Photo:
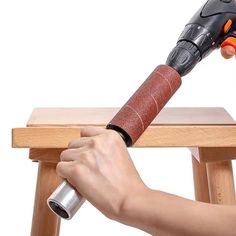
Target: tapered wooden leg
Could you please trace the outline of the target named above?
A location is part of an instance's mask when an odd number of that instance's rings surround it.
[[[32,223],[31,236],[58,236],[59,234],[60,223],[60,219],[48,208],[46,200],[56,187],[57,187],[61,180],[57,175],[55,171],[56,163],[39,162],[38,174],[36,191],[34,207],[33,219]]]
[[[231,161],[224,161],[220,162],[207,163],[207,168],[208,182],[210,194],[210,199],[211,203],[216,204],[220,204],[231,205],[236,203],[235,200],[235,191],[233,175],[232,165]]]
[[[198,201],[209,203],[210,201],[209,191],[208,184],[207,174],[206,169],[206,164],[204,163],[200,163],[193,155],[192,157],[193,175],[194,180],[195,198]]]

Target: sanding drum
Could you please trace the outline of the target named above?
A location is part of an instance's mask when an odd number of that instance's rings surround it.
[[[108,125],[108,129],[109,128],[116,130],[126,136],[126,142],[127,146],[132,146],[138,139],[169,100],[180,86],[181,84],[181,78],[179,74],[175,70],[170,67],[166,65],[159,65],[153,72],[128,101],[120,110]]]
[[[138,139],[169,100],[180,86],[181,84],[181,78],[178,72],[171,67],[166,65],[159,65],[153,72],[134,94],[115,116],[107,126],[108,129],[113,129],[120,133],[127,146],[132,146]],[[64,219],[71,219],[84,201],[84,198],[65,181],[51,194],[48,200],[48,204],[52,211]]]

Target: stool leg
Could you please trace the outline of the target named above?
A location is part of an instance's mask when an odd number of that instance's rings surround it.
[[[210,199],[211,203],[216,204],[220,204],[231,205],[235,204],[235,191],[233,174],[232,163],[231,161],[221,161],[223,162],[219,162],[207,163],[207,169],[208,181],[210,193]]]
[[[192,157],[193,175],[194,180],[195,198],[198,201],[209,203],[210,201],[208,184],[206,168],[206,164],[204,163],[200,163],[193,155]]]
[[[36,192],[34,206],[33,220],[32,223],[31,236],[59,236],[60,220],[48,207],[46,201],[49,196],[59,184],[61,180],[57,175],[55,170],[56,168],[56,163],[39,162],[38,174]]]

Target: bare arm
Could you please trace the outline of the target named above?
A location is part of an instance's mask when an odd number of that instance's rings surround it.
[[[123,141],[118,134],[113,131],[96,128],[87,128],[82,131],[83,138],[71,142],[68,150],[64,151],[61,155],[62,162],[58,163],[57,170],[60,176],[67,179],[80,193],[105,215],[112,219],[145,231],[153,235],[164,236],[207,236],[211,235],[218,236],[231,236],[235,235],[236,229],[235,219],[236,219],[236,206],[220,206],[191,201],[177,196],[162,192],[149,189],[142,181],[130,157],[126,147]]]
[[[236,229],[235,223],[236,211],[236,206],[226,206],[212,205],[204,203],[196,202],[173,195],[159,191],[147,190],[147,192],[140,196],[137,196],[135,200],[131,198],[126,208],[125,213],[126,216],[122,222],[127,224],[144,230],[152,235],[165,236],[207,236],[211,235],[218,236],[231,236],[235,235]]]

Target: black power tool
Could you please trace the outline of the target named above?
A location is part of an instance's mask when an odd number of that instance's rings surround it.
[[[172,51],[169,56],[166,63],[177,71],[182,77],[188,73],[194,68],[196,64],[209,54],[215,49],[221,46],[223,47],[227,45],[233,46],[236,50],[236,0],[209,0],[204,5],[192,18],[183,31],[178,40],[176,47]]]

